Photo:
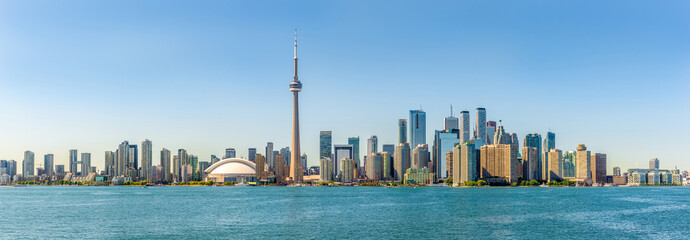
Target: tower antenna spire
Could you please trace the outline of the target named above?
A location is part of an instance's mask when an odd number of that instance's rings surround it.
[[[452,118],[453,114],[453,108],[451,103],[450,108],[450,115]]]
[[[297,30],[295,27],[295,33],[294,50],[294,75],[293,79],[294,81],[298,81],[298,65],[297,48]]]

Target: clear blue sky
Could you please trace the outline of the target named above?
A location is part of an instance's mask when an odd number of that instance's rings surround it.
[[[162,147],[175,151],[181,147],[207,161],[211,154],[222,155],[225,147],[235,147],[241,156],[247,156],[247,148],[256,147],[261,153],[269,140],[279,147],[290,146],[291,95],[287,87],[292,78],[293,28],[299,28],[300,79],[304,85],[300,98],[302,145],[311,165],[317,165],[319,130],[333,130],[333,144],[346,143],[347,137],[360,136],[363,146],[370,135],[377,135],[381,143],[394,143],[397,138],[397,119],[409,117],[409,110],[421,107],[427,112],[427,143],[432,143],[434,129],[442,129],[442,118],[448,115],[450,103],[458,111],[470,109],[473,123],[475,107],[486,107],[489,121],[502,119],[507,131],[519,134],[521,144],[526,133],[555,131],[559,150],[574,150],[577,144],[585,143],[592,152],[608,153],[608,167],[645,167],[649,158],[660,157],[662,168],[690,168],[687,153],[690,111],[690,2],[686,1],[386,1],[18,1],[0,1],[0,159],[22,160],[24,150],[34,150],[38,167],[46,153],[55,153],[56,164],[67,164],[69,148],[92,153],[92,163],[102,170],[105,150],[114,150],[123,139],[139,144],[146,138],[153,140],[155,165]]]

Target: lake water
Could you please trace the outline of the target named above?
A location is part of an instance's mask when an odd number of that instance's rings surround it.
[[[329,187],[157,187],[150,188],[129,187],[0,187],[0,238],[5,239],[230,239],[485,239],[631,239],[690,239],[690,187],[528,188],[431,188]]]

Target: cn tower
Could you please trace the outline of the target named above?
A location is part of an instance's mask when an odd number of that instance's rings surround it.
[[[293,183],[302,183],[301,157],[299,127],[298,93],[301,91],[302,85],[298,78],[298,70],[297,43],[297,31],[295,28],[294,60],[294,74],[293,81],[289,84],[290,90],[293,94],[293,120],[292,135],[290,173],[290,177]]]

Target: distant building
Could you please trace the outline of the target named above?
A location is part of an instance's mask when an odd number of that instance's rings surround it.
[[[248,151],[248,157],[247,159],[251,162],[255,162],[256,158],[257,150],[256,148],[249,148]],[[212,165],[214,163],[216,163],[212,161]]]
[[[459,135],[459,141],[461,144],[469,141],[470,139],[470,118],[469,111],[463,111],[460,113],[460,117],[459,119],[460,121],[459,126],[460,124]]]
[[[471,142],[467,142],[459,146],[459,158],[456,158],[460,161],[459,164],[459,169],[454,171],[459,173],[459,184],[469,181],[476,181],[478,177],[476,170],[477,166],[476,157],[476,152],[475,145]],[[457,154],[454,151],[453,155]]]
[[[161,175],[162,179],[162,181],[171,181],[172,177],[171,170],[171,153],[169,149],[163,148],[160,152],[160,160],[162,171]]]
[[[55,165],[55,171],[56,175],[61,176],[65,175],[65,169],[64,165]]]
[[[336,159],[338,159],[342,160],[343,158],[352,159],[354,158],[354,146],[349,144],[345,145],[334,145],[334,154]],[[337,175],[343,171],[342,166],[339,165],[343,161],[339,161],[340,163],[334,163],[335,165],[333,169],[335,170],[334,175]]]
[[[81,153],[81,176],[87,176],[90,172],[91,174],[91,154],[89,153]]]
[[[78,153],[76,149],[73,149],[69,150],[69,169],[70,173],[71,173],[76,176],[76,175],[78,172],[77,166],[78,162]],[[124,172],[124,168],[122,171]]]
[[[395,151],[394,150],[390,152],[386,151],[385,151],[381,153],[382,162],[383,166],[383,173],[382,178],[386,180],[393,179],[394,174],[393,171],[393,167],[394,165],[392,155]]]
[[[55,175],[54,168],[54,155],[52,154],[45,154],[44,159],[44,164],[45,174],[49,176],[51,176]]]
[[[320,181],[328,182],[329,181],[333,181],[333,169],[332,171],[333,166],[333,162],[330,157],[328,157],[320,159],[320,174],[319,172],[320,177]]]
[[[23,177],[35,176],[34,175],[35,171],[34,154],[32,151],[25,151],[24,154],[24,159],[22,163],[23,167]]]
[[[276,179],[276,183],[284,183],[288,173],[285,172],[285,159],[283,155],[279,153],[274,156],[275,158],[275,163],[274,174]]]
[[[523,146],[528,147],[532,147],[536,149],[536,158],[534,162],[536,173],[535,178],[530,180],[547,180],[547,173],[549,164],[541,158],[542,154],[542,139],[540,134],[536,133],[531,134],[527,134],[524,139]],[[523,163],[525,157],[523,155]]]
[[[404,174],[408,168],[410,168],[411,163],[411,159],[410,153],[411,155],[410,147],[409,143],[401,143],[395,148],[394,159],[394,180],[399,181],[404,180]]]
[[[105,157],[104,155],[105,164],[104,164],[106,176],[110,176],[111,177],[116,175],[115,173],[117,165],[117,160],[115,152],[111,151],[105,151]]]
[[[476,119],[475,124],[476,122],[475,133],[475,139],[482,139],[482,143],[487,143],[486,139],[487,134],[486,129],[486,112],[485,108],[477,108],[476,111]]]
[[[586,146],[583,144],[579,144],[576,153],[576,170],[575,172],[577,181],[584,181],[588,179],[592,180],[591,165],[591,152],[587,150]]]
[[[590,159],[590,164],[593,183],[594,182],[602,185],[606,183],[606,166],[607,162],[606,158],[606,154],[596,153],[592,153]]]
[[[453,147],[459,143],[459,136],[458,132],[450,132],[446,130],[440,131],[436,130],[434,136],[434,141],[432,149],[432,172],[435,172],[437,177],[441,179],[447,179],[450,173],[447,170],[450,166],[447,165],[446,157],[446,153],[453,151]]]
[[[148,139],[146,139],[141,143],[142,149],[141,154],[141,158],[140,175],[139,173],[140,180],[146,180],[150,182],[155,182],[155,176],[150,177],[148,176],[151,171],[152,173],[151,169],[150,169],[153,165],[152,161],[153,159],[152,141]],[[155,170],[153,172],[156,173]]]
[[[613,175],[616,176],[621,176],[621,171],[620,167],[616,167],[618,166],[614,167],[613,168]]]
[[[488,121],[486,124],[486,138],[487,144],[506,144],[504,143],[497,142],[496,138],[495,137],[496,135],[497,125],[495,121]]]
[[[522,148],[522,172],[523,174],[522,179],[527,181],[536,180],[541,180],[541,172],[539,171],[539,167],[541,163],[538,156],[541,154],[536,147],[526,146]]]
[[[371,155],[373,153],[378,152],[378,139],[376,135],[372,135],[368,140],[367,138],[367,156]]]
[[[659,169],[659,159],[657,158],[652,158],[651,160],[650,158],[649,165],[649,169]]]
[[[319,155],[319,159],[329,158],[329,159],[333,157],[332,154],[332,131],[320,131],[319,137],[320,141],[320,146],[319,150],[320,154]]]
[[[547,181],[561,181],[563,178],[563,173],[562,168],[563,164],[562,151],[558,149],[552,148],[549,151],[546,155],[549,159],[550,160],[548,168],[548,176]]]
[[[349,158],[355,161],[355,168],[360,165],[360,150],[359,152],[360,146],[360,138],[358,137],[352,137],[348,138],[348,144],[352,146],[352,152]],[[335,159],[340,159],[338,158],[337,158]]]
[[[567,151],[563,153],[563,174],[562,178],[575,178],[575,171],[576,155],[574,151]]]
[[[493,145],[485,145],[481,147],[480,160],[481,172],[480,177],[490,183],[494,181],[499,182],[503,181],[509,183],[516,182],[518,179],[518,170],[517,151],[513,150],[514,146],[506,144],[497,144]]]
[[[354,172],[354,160],[347,158],[342,158],[341,161],[341,168],[342,166],[341,175],[341,182],[346,183],[353,182],[355,178],[354,177],[355,173]]]
[[[426,144],[426,113],[421,110],[410,110],[410,146],[416,147],[421,144]]]
[[[398,120],[399,126],[399,142],[397,143],[406,143],[407,141],[407,120],[405,119],[400,119]]]
[[[224,159],[229,158],[236,158],[236,150],[233,148],[226,148],[225,150],[225,154]]]
[[[404,175],[404,183],[406,184],[410,184],[425,185],[433,183],[435,177],[433,173],[427,168],[417,169],[419,168],[409,168]]]
[[[265,162],[266,160],[264,156],[260,154],[256,154],[255,157],[255,168],[256,178],[257,182],[258,182],[266,177],[264,174],[264,173],[266,166]]]
[[[273,144],[272,142],[268,142],[266,147],[265,150],[266,163],[269,167],[270,170],[274,169],[275,165],[274,155]]]
[[[427,167],[428,167],[429,157],[428,145],[426,144],[421,144],[417,146],[416,146],[412,154],[412,166],[410,167],[421,169]]]
[[[367,162],[368,161],[366,168],[366,175],[368,179],[375,180],[377,181],[383,179],[383,161],[381,153],[377,152],[374,152],[369,155]]]
[[[444,130],[450,132],[451,132],[454,130],[458,130],[459,128],[459,119],[453,116],[451,111],[451,116],[444,118]]]

